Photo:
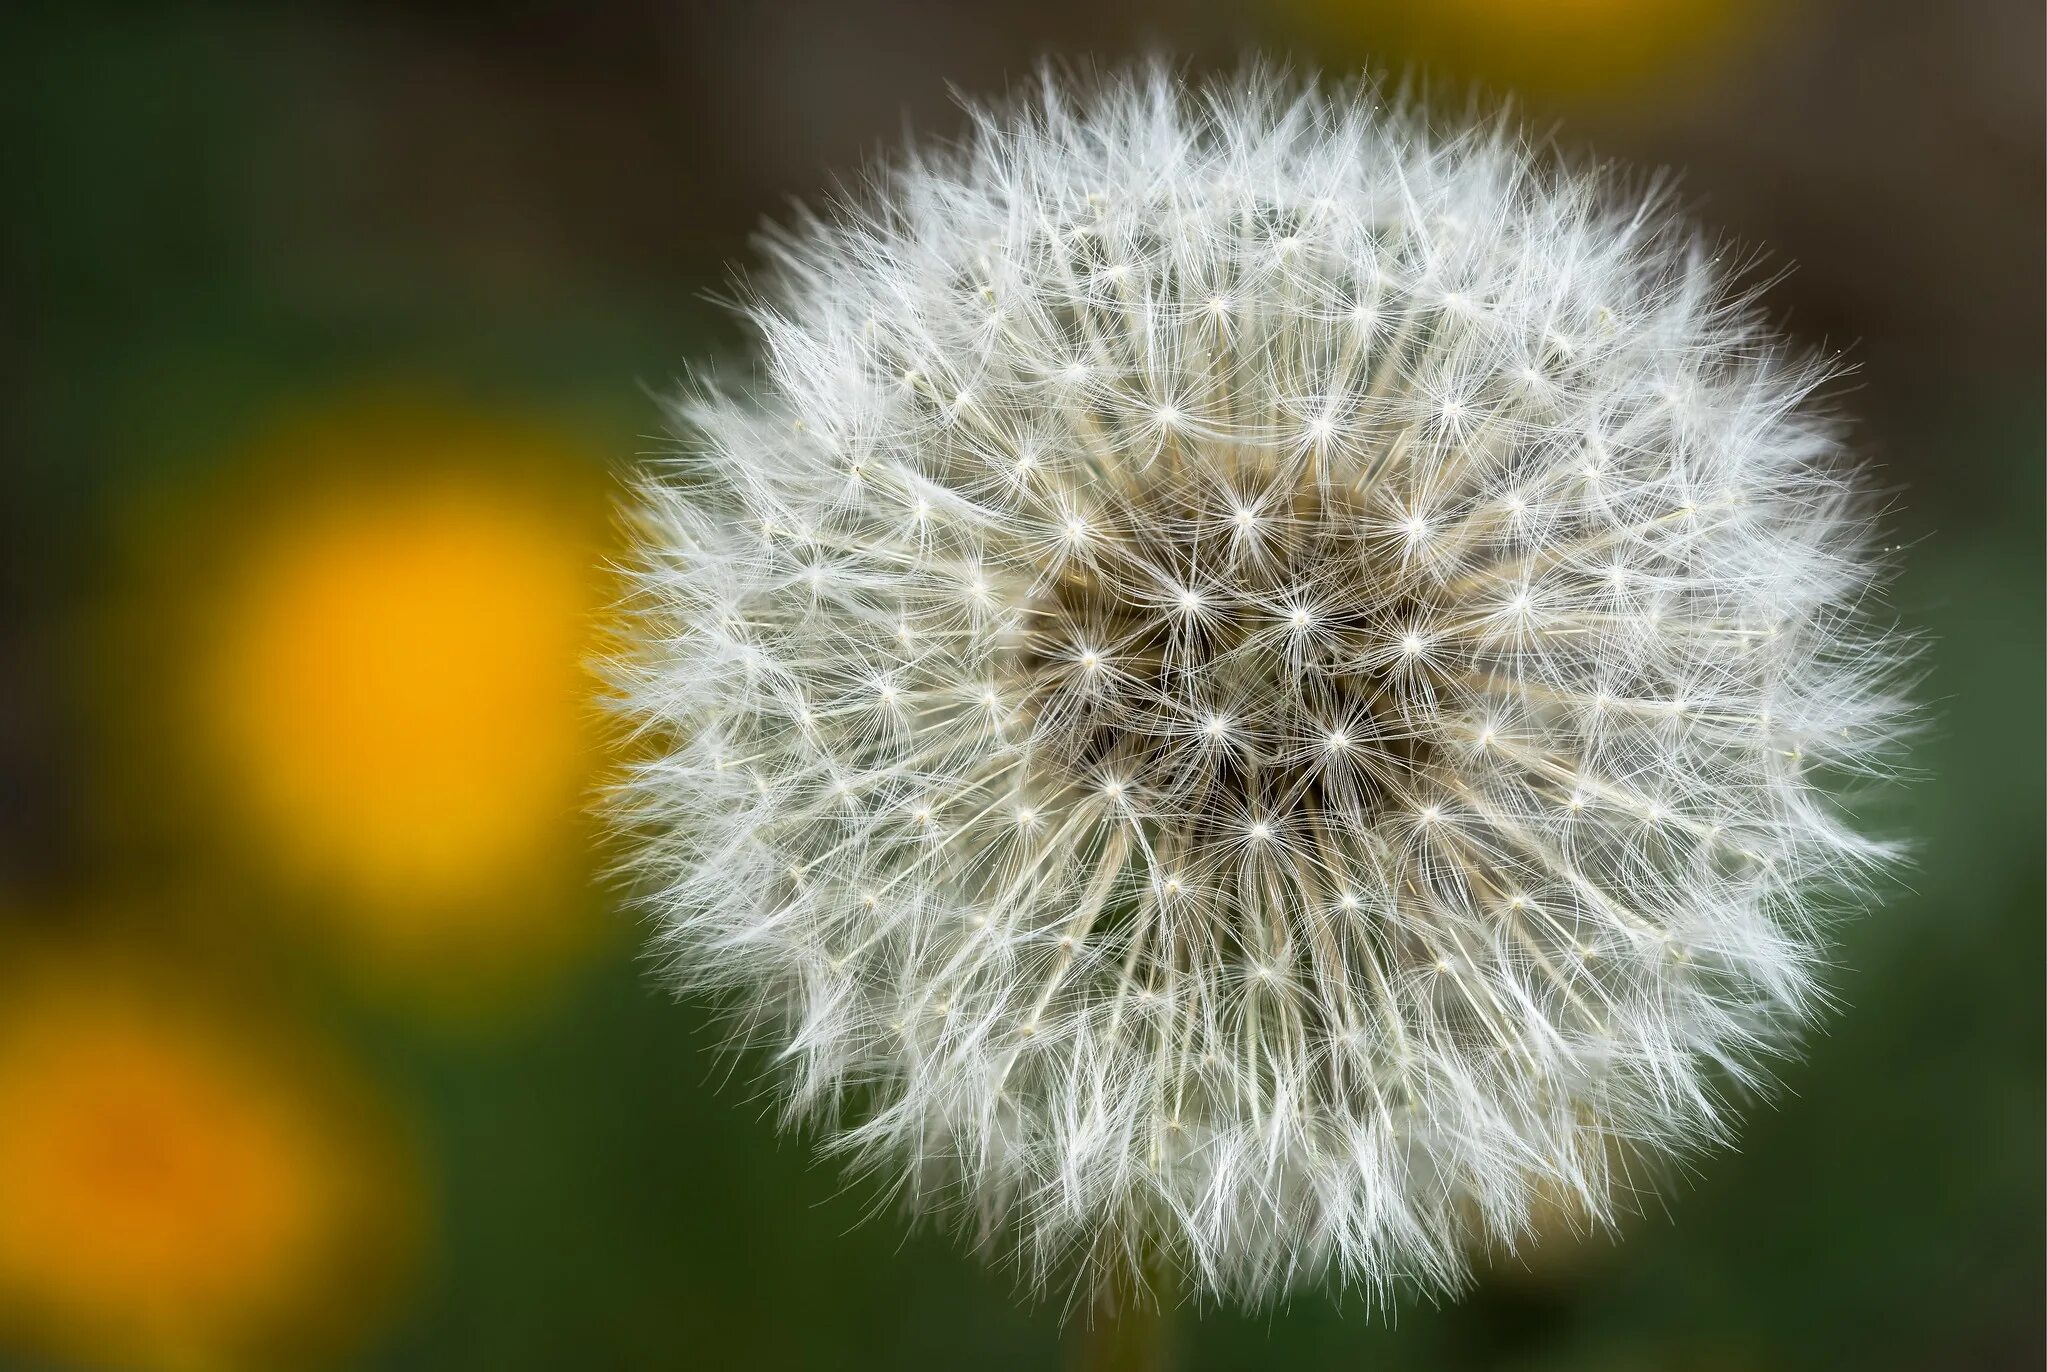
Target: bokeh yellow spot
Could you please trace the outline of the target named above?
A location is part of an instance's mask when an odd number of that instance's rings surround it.
[[[582,890],[583,817],[592,770],[586,661],[599,556],[573,457],[530,430],[446,415],[378,413],[276,441],[264,449],[267,471],[356,471],[355,479],[290,483],[253,515],[254,530],[208,610],[197,701],[202,749],[250,853],[291,879],[373,964],[408,975],[477,983],[540,966],[583,939],[593,925],[593,904]]]
[[[1706,73],[1761,21],[1767,7],[1754,0],[1428,0],[1424,3],[1381,3],[1377,0],[1289,0],[1294,12],[1325,36],[1348,41],[1395,71],[1410,65],[1433,81],[1477,81],[1504,93],[1555,98],[1635,97],[1652,83],[1661,91]]]
[[[0,1001],[0,1335],[16,1347],[117,1366],[182,1368],[268,1366],[359,1333],[388,1293],[414,1224],[411,1169],[324,1060],[284,1052],[273,1026],[237,1024],[105,969],[15,974]]]
[[[258,811],[293,858],[373,899],[445,897],[492,885],[556,839],[584,775],[576,708],[584,576],[583,550],[542,512],[478,499],[474,491],[399,492],[318,514],[251,564],[238,604],[230,605],[213,700],[221,744]]]

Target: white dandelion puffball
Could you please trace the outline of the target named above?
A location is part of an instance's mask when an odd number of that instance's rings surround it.
[[[1728,1098],[1756,1085],[1820,997],[1816,902],[1886,858],[1834,815],[1821,779],[1876,768],[1897,736],[1899,639],[1865,615],[1874,573],[1866,514],[1810,394],[1833,374],[1770,334],[1692,229],[1598,174],[1560,167],[1503,121],[1447,129],[1369,86],[1325,87],[1256,73],[1204,86],[1154,71],[1062,84],[975,117],[963,143],[902,159],[869,195],[772,238],[770,276],[745,311],[763,348],[757,385],[699,389],[679,407],[683,449],[645,482],[618,694],[646,749],[617,792],[662,941],[684,984],[730,997],[746,1038],[773,1044],[793,1115],[921,1202],[950,1203],[1033,1279],[1167,1262],[1197,1294],[1258,1298],[1330,1275],[1370,1294],[1460,1286],[1473,1253],[1521,1241],[1556,1206],[1600,1222],[1626,1197],[1623,1163],[1723,1139]]]

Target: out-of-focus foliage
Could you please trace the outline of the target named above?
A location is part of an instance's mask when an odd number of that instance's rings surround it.
[[[747,1083],[762,1064],[716,1056],[708,1006],[673,1006],[650,979],[581,813],[602,771],[587,672],[617,467],[663,445],[654,401],[686,359],[721,356],[736,334],[714,302],[753,225],[899,133],[901,105],[942,134],[946,83],[998,91],[1044,53],[1126,55],[1163,42],[1223,65],[1247,42],[1330,69],[1376,60],[1574,111],[1563,142],[1685,170],[1681,193],[1709,221],[1799,267],[1766,302],[1807,343],[1853,341],[1855,440],[1898,489],[1896,611],[1928,636],[1928,720],[1907,783],[1856,800],[1862,819],[1913,842],[1917,866],[1877,909],[1838,928],[1837,1015],[1741,1134],[1615,1239],[1570,1235],[1495,1262],[1468,1300],[1372,1320],[1332,1296],[1178,1322],[1183,1366],[1570,1369],[2024,1368],[2042,1361],[2040,10],[2020,0],[1931,5],[1689,0],[1266,6],[826,0],[628,4],[285,10],[14,5],[0,21],[4,285],[18,340],[6,355],[7,494],[0,509],[0,1197],[0,1366],[77,1368],[1048,1367],[1068,1335],[945,1235],[861,1220],[890,1200],[784,1141]]]

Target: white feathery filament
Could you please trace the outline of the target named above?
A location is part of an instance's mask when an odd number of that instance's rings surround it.
[[[1809,400],[1830,369],[1786,350],[1682,223],[1537,155],[1504,122],[1445,131],[1370,87],[1296,86],[1260,73],[1195,89],[1154,71],[981,112],[963,145],[906,159],[872,198],[776,238],[771,281],[747,311],[764,346],[757,388],[700,391],[680,408],[685,450],[646,483],[621,702],[648,744],[618,793],[665,946],[687,983],[736,995],[749,1030],[775,1045],[794,1113],[825,1118],[833,1146],[900,1175],[915,1200],[955,1200],[1031,1277],[1168,1259],[1201,1291],[1257,1298],[1332,1272],[1378,1296],[1400,1282],[1454,1289],[1476,1247],[1522,1239],[1539,1204],[1602,1220],[1625,1198],[1617,1162],[1721,1139],[1727,1100],[1816,1005],[1814,899],[1885,856],[1835,816],[1817,778],[1880,763],[1896,732],[1898,640],[1862,613],[1874,571],[1835,430]]]

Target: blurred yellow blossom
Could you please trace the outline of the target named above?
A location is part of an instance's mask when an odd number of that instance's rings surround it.
[[[1763,20],[1771,7],[1754,0],[1415,0],[1289,0],[1302,19],[1331,38],[1353,42],[1373,60],[1396,69],[1411,65],[1431,80],[1476,81],[1500,91],[1538,98],[1629,97],[1652,82],[1665,91],[1705,72]]]
[[[522,868],[553,842],[584,776],[575,708],[584,565],[581,548],[548,512],[473,490],[426,487],[358,496],[309,513],[252,559],[236,599],[227,605],[211,683],[215,736],[258,815],[287,856],[378,904],[457,897],[500,884],[506,868]]]
[[[587,894],[583,813],[594,768],[586,658],[599,569],[600,470],[570,437],[546,425],[429,404],[376,401],[326,410],[275,429],[256,446],[249,465],[260,495],[234,502],[212,570],[194,588],[186,700],[188,749],[217,791],[229,846],[247,866],[281,879],[280,909],[315,912],[359,965],[410,988],[464,1004],[543,977],[598,929],[600,905]]]
[[[0,1337],[14,1347],[123,1368],[230,1368],[292,1365],[361,1334],[387,1298],[417,1233],[415,1174],[391,1131],[346,1072],[271,1022],[247,1022],[121,960],[15,958],[0,998]]]

